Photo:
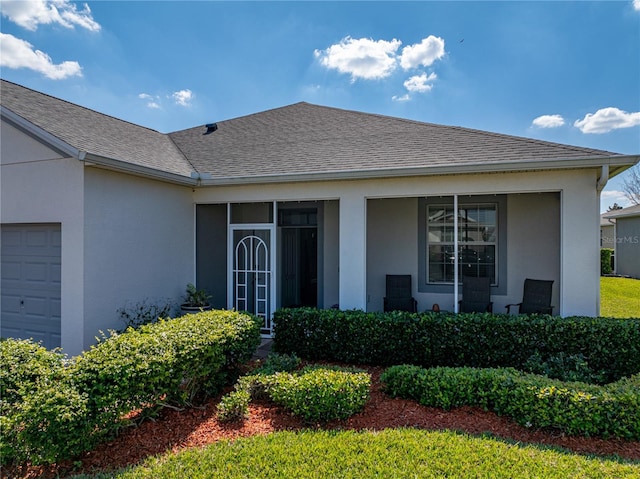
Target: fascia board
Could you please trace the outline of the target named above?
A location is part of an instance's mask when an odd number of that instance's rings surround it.
[[[66,156],[74,158],[81,158],[82,152],[78,149],[38,126],[29,121],[5,107],[0,105],[0,115],[8,122],[27,134],[42,142],[53,149]]]
[[[618,155],[617,156],[596,158],[548,160],[525,160],[489,163],[469,163],[465,164],[406,168],[402,167],[371,170],[354,170],[312,173],[263,175],[244,177],[246,176],[205,179],[201,180],[200,186],[215,186],[230,185],[316,181],[370,179],[400,177],[421,176],[452,175],[482,173],[501,173],[558,169],[569,169],[600,168],[603,164],[613,167],[611,177],[615,176],[640,161],[640,155]]]
[[[96,166],[111,170],[148,178],[192,187],[198,185],[198,180],[193,178],[181,175],[130,163],[125,161],[118,160],[87,153],[83,160],[87,166]]]

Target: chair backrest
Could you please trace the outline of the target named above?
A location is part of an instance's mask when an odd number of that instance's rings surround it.
[[[412,298],[411,279],[411,275],[386,275],[386,297],[391,299],[406,298]]]
[[[520,313],[524,314],[545,313],[551,313],[551,305],[553,280],[544,280],[526,279],[524,285],[523,301],[520,307]]]
[[[463,276],[463,285],[462,292],[464,301],[475,302],[482,302],[486,303],[490,302],[491,290],[490,282],[492,278],[486,277],[481,277]]]
[[[479,277],[463,276],[462,295],[462,299],[460,302],[460,308],[461,312],[486,312],[488,309],[491,302],[491,279],[488,277]]]

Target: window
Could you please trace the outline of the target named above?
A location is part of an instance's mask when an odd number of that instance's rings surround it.
[[[498,203],[467,203],[458,205],[458,271],[460,283],[463,276],[490,277],[492,285],[496,285],[498,277],[497,261],[498,253]],[[454,209],[452,204],[429,204],[427,208],[426,228],[427,250],[427,282],[431,284],[439,284],[454,283]]]

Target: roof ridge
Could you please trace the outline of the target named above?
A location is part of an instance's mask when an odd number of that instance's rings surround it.
[[[560,147],[574,151],[597,153],[605,153],[611,155],[620,155],[622,154],[599,149],[566,144],[509,134],[483,130],[457,125],[447,125],[406,118],[398,117],[377,113],[366,112],[304,102],[299,102],[288,106],[300,104],[304,104],[320,108],[323,108],[352,113],[357,115],[374,116],[383,119],[388,119],[420,125],[425,125],[440,129],[454,129],[483,136],[489,136],[512,139],[526,142],[528,143]]]

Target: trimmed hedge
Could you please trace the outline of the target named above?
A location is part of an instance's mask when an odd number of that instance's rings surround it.
[[[388,368],[380,378],[390,396],[413,399],[424,405],[448,409],[465,405],[476,406],[512,417],[520,424],[527,427],[556,428],[573,435],[616,437],[636,440],[640,439],[640,374],[605,386],[599,386],[574,382],[563,382],[540,376],[520,372],[514,369],[438,368],[425,369],[415,366],[404,365]]]
[[[190,404],[198,397],[217,392],[236,366],[250,358],[260,342],[259,324],[253,316],[230,311],[208,311],[175,319],[163,320],[134,329],[130,328],[120,334],[114,332],[77,358],[67,367],[58,367],[53,363],[50,373],[44,372],[21,390],[21,397],[16,407],[8,417],[3,419],[3,428],[16,432],[2,448],[10,453],[2,458],[4,462],[29,460],[35,463],[51,462],[70,457],[92,448],[100,441],[115,435],[124,424],[123,417],[130,412],[157,408],[168,403],[180,405]],[[7,354],[6,362],[24,363],[26,358],[15,348],[15,354]],[[21,369],[29,371],[35,368],[27,365]]]
[[[593,371],[604,371],[603,381],[609,382],[640,372],[640,319],[630,319],[575,317],[564,318],[544,315],[518,316],[483,313],[414,313],[396,312],[382,313],[353,310],[348,311],[301,308],[279,310],[274,315],[275,329],[274,351],[289,354],[293,353],[310,360],[321,360],[378,365],[413,364],[428,367],[439,366],[462,367],[513,367],[521,369],[536,352],[543,358],[562,354],[583,356]]]
[[[251,399],[268,399],[288,409],[294,414],[300,416],[308,423],[326,422],[335,419],[344,419],[362,410],[370,396],[371,375],[359,369],[334,366],[309,365],[299,370],[294,370],[300,362],[298,358],[294,356],[271,354],[262,366],[251,375],[240,377],[233,391],[223,397],[217,407],[217,417],[223,421],[231,421],[245,418],[248,412],[248,404]]]

